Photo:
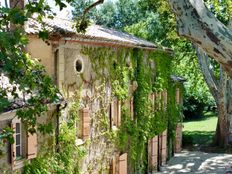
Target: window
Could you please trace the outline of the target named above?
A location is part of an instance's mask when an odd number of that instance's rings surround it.
[[[21,123],[16,123],[15,137],[16,137],[15,143],[16,151],[16,160],[19,159],[23,158],[22,157],[22,145],[21,130]]]
[[[116,98],[114,99],[113,99],[111,104],[110,111],[110,119],[111,123],[110,123],[112,127],[111,128],[120,126],[121,122],[121,102]]]
[[[11,152],[10,150],[11,157],[11,161],[12,169],[14,170],[23,167],[24,161],[27,159],[31,159],[36,157],[37,153],[37,137],[36,133],[32,134],[31,134],[25,130],[23,125],[20,120],[16,116],[11,122],[11,128],[12,128],[14,132],[13,136],[14,138],[14,142],[15,143],[11,144]]]
[[[90,126],[91,122],[90,115],[90,111],[88,107],[84,108],[83,108],[79,111],[80,117],[80,121],[81,122],[77,123],[77,127],[79,127],[78,132],[78,137],[85,140],[89,138],[90,132]]]
[[[75,66],[74,64],[75,68],[75,71],[78,73],[82,73],[83,71],[83,61],[81,59],[77,59],[75,62]]]

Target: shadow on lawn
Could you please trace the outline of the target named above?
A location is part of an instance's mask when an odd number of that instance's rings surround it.
[[[204,112],[204,114],[203,115],[191,118],[188,118],[188,117],[184,119],[183,123],[184,122],[190,122],[201,121],[205,121],[211,118],[216,116],[218,114],[211,112]]]
[[[215,133],[215,131],[184,131],[183,134],[183,147],[186,148],[198,148],[202,146],[210,146],[212,144],[214,135]]]
[[[232,154],[232,146],[222,147],[215,146],[213,143],[213,139],[215,134],[215,131],[184,131],[183,134],[183,138],[182,142],[183,144],[183,148],[188,150],[191,151],[200,151],[208,153],[225,153]]]

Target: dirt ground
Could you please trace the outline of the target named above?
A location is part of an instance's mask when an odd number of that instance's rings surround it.
[[[161,172],[158,173],[160,174],[181,174],[185,173],[192,174],[232,174],[232,154],[230,154],[208,153],[196,151],[182,151],[181,153],[175,154],[175,156],[169,161],[167,165],[161,168]]]

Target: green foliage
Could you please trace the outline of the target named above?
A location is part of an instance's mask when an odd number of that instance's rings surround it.
[[[27,163],[24,167],[23,172],[23,174],[49,174],[53,173],[60,174],[76,174],[80,173],[79,169],[80,169],[79,163],[86,153],[86,149],[82,146],[77,146],[75,145],[76,135],[76,131],[73,127],[69,127],[65,122],[61,127],[61,132],[59,136],[60,145],[60,149],[59,153],[53,152],[48,152],[32,160],[31,163]]]
[[[80,19],[81,16],[82,18],[85,9],[89,6],[95,1],[92,0],[77,0],[79,1],[74,1],[70,4],[75,8],[72,11],[74,18],[75,19]],[[87,18],[91,18],[92,17],[94,12],[96,11],[94,9],[92,13],[92,10],[91,12],[87,14]]]
[[[143,50],[136,49],[132,50],[126,49],[116,49],[85,47],[81,51],[88,56],[93,64],[92,68],[96,74],[96,79],[92,80],[100,80],[103,85],[108,81],[112,89],[112,93],[113,97],[117,97],[122,103],[122,121],[116,136],[108,136],[111,138],[111,142],[116,142],[118,147],[121,152],[127,151],[129,154],[130,160],[129,160],[137,173],[141,173],[145,171],[147,158],[147,144],[148,140],[166,129],[169,121],[169,124],[173,124],[172,129],[170,127],[170,131],[173,132],[180,115],[176,106],[175,102],[168,102],[173,106],[168,108],[165,112],[163,107],[155,112],[151,108],[154,106],[151,102],[148,96],[154,91],[158,92],[170,87],[175,89],[175,86],[170,86],[171,82],[169,81],[171,72],[171,62],[170,55],[162,51],[148,52],[144,53]],[[130,100],[130,95],[128,97],[129,85],[132,81],[136,81],[138,86],[134,94],[134,114],[135,112],[134,120],[129,116],[130,114],[126,105],[126,100]],[[107,115],[108,110],[102,109],[101,117],[97,117],[96,122],[102,122],[103,118]],[[112,130],[103,129],[103,135],[112,135]],[[167,113],[171,114],[172,116],[168,121]],[[169,94],[175,97],[175,93]],[[102,126],[106,126],[110,123],[107,123]],[[157,101],[156,105],[162,101]],[[104,95],[100,98],[105,99]],[[172,114],[172,112],[178,114]],[[105,123],[105,118],[103,122]]]
[[[59,93],[51,78],[47,75],[43,66],[41,66],[37,60],[33,59],[26,53],[25,48],[28,43],[28,39],[26,34],[23,29],[24,22],[25,22],[35,13],[39,14],[37,18],[41,23],[43,17],[46,15],[49,17],[53,14],[49,6],[42,0],[37,1],[39,2],[28,2],[23,9],[16,8],[0,7],[1,18],[0,19],[0,73],[7,77],[9,80],[9,87],[5,87],[1,86],[0,93],[0,113],[11,109],[19,108],[16,114],[26,126],[30,132],[35,132],[35,127],[38,117],[40,117],[43,112],[47,111],[47,103],[56,103],[60,101]],[[41,31],[39,36],[45,40],[48,36],[46,31]],[[46,130],[42,124],[41,130]],[[13,97],[9,97],[10,94]],[[18,104],[17,101],[21,101]],[[38,128],[40,129],[40,124]]]
[[[134,94],[134,111],[135,115],[133,121],[129,115],[128,109],[124,107],[122,111],[122,124],[118,132],[118,146],[121,151],[128,151],[131,163],[137,173],[143,173],[146,171],[147,163],[147,144],[148,140],[161,133],[169,126],[168,131],[168,135],[172,142],[174,139],[174,134],[177,122],[181,121],[180,120],[180,115],[179,108],[175,102],[175,92],[176,86],[169,80],[171,71],[166,71],[166,69],[171,67],[171,63],[170,56],[163,52],[159,51],[152,53],[148,53],[148,62],[155,62],[156,73],[152,68],[152,66],[148,68],[145,59],[144,61],[145,54],[140,50],[133,50],[133,58],[136,63],[135,68],[135,75],[134,80],[136,80],[138,84],[138,88],[136,90]],[[149,98],[149,94],[153,92],[159,92],[164,90],[168,88],[168,105],[166,110],[161,103],[163,99],[159,100],[156,99],[156,103],[152,103]],[[154,107],[160,106],[162,107],[155,110],[154,111]],[[153,80],[152,77],[157,77]]]
[[[192,120],[186,121],[183,123],[184,127],[183,132],[183,145],[188,147],[188,146],[192,147],[201,146],[208,146],[212,144],[213,142],[214,135],[216,128],[215,130],[217,123],[217,118],[214,113],[204,113],[204,116],[199,119]]]
[[[75,126],[77,122],[79,117],[78,114],[80,101],[79,100],[80,96],[77,92],[71,101],[72,103],[69,109],[69,117],[67,121],[62,123],[60,130],[59,136],[57,137],[59,142],[59,152],[56,152],[47,150],[47,146],[41,153],[40,156],[25,165],[23,171],[24,174],[49,174],[53,173],[60,174],[79,174],[80,172],[80,167],[81,159],[85,156],[86,152],[86,149],[84,145],[78,146],[76,144],[76,138],[77,130],[76,126]]]
[[[232,10],[232,2],[229,0],[219,0],[221,1],[215,0],[205,0],[205,2],[210,11],[214,13],[214,14],[217,18],[218,19],[223,23],[228,26],[229,20],[231,20]]]
[[[193,111],[192,114],[201,110],[200,106],[214,106],[214,99],[212,97],[199,68],[195,51],[192,47],[192,44],[183,39],[179,38],[176,32],[176,23],[174,15],[172,13],[167,1],[155,0],[132,0],[122,1],[124,0],[113,3],[109,2],[101,6],[93,16],[98,16],[92,19],[98,24],[128,32],[134,35],[148,40],[154,42],[160,46],[171,47],[174,51],[175,55],[172,63],[173,74],[183,77],[187,80],[185,94],[184,109],[188,111]],[[214,8],[216,2],[221,6],[218,11],[218,13],[223,14],[224,10],[229,11],[229,1],[210,1],[211,7]],[[119,10],[124,6],[124,10]],[[133,13],[131,13],[131,9],[133,9]],[[163,78],[155,80],[159,81]],[[199,105],[194,105],[199,102]],[[124,22],[128,20],[130,22]],[[158,82],[156,83],[160,84],[162,83]]]

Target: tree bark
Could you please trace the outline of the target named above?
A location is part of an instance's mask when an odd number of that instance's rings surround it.
[[[177,30],[179,35],[186,38],[195,44],[207,53],[211,57],[217,61],[222,67],[225,72],[232,78],[232,31],[218,20],[215,17],[206,7],[203,0],[169,0],[169,3],[174,12],[176,16],[177,24]]]
[[[199,48],[197,48],[197,53],[199,65],[200,67],[207,84],[215,100],[218,110],[218,121],[216,130],[215,139],[214,143],[219,146],[224,147],[230,144],[232,144],[232,81],[222,69],[221,68],[220,75],[220,79],[216,79],[211,69],[209,68],[210,64],[210,58]]]

